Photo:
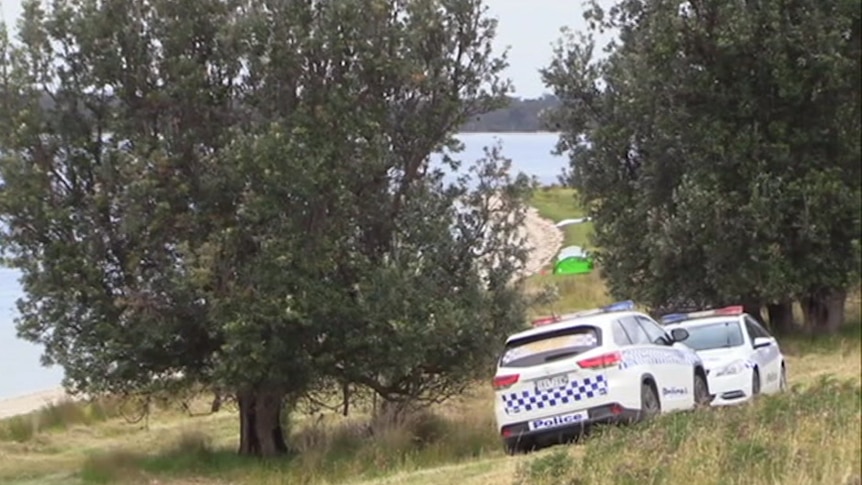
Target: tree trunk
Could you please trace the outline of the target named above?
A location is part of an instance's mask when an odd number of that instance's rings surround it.
[[[240,441],[239,454],[250,455],[269,457],[287,453],[287,448],[281,421],[283,406],[284,394],[270,391],[248,391],[239,393],[238,398],[240,417]]]
[[[222,403],[222,396],[219,390],[214,391],[214,396],[213,400],[211,404],[211,413],[216,413],[220,411]]]
[[[342,412],[343,416],[347,417],[349,413],[350,393],[350,386],[349,382],[345,381],[342,384],[343,406]]]
[[[793,332],[794,328],[792,300],[789,299],[767,305],[767,310],[771,332],[780,335],[787,335]]]
[[[818,292],[804,296],[800,301],[803,310],[805,327],[807,331],[813,334],[829,334],[836,333],[840,328],[844,322],[845,305],[847,295],[846,290],[832,290],[830,291]]]

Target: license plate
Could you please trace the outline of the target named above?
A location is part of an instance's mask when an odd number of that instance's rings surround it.
[[[554,376],[536,381],[536,390],[539,392],[546,391],[552,389],[563,387],[569,383],[568,375],[560,375]]]
[[[580,423],[588,419],[588,411],[580,411],[580,412],[564,414],[542,419],[532,420],[528,425],[530,431],[534,431],[569,426]]]

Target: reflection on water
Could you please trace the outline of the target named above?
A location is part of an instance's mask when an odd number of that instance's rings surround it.
[[[461,171],[465,170],[475,161],[484,157],[484,147],[490,147],[499,141],[501,145],[501,154],[512,161],[512,175],[522,172],[530,176],[536,177],[540,183],[545,184],[557,183],[559,176],[567,161],[561,157],[553,156],[551,152],[556,144],[558,135],[553,133],[466,133],[459,136],[464,145],[464,151],[452,157],[463,162]],[[439,160],[439,157],[432,157],[432,160]]]
[[[62,370],[58,368],[45,368],[40,365],[41,348],[17,338],[14,327],[14,318],[17,312],[15,302],[21,295],[17,271],[0,268],[0,398],[23,394],[57,386],[62,378]],[[466,149],[456,157],[466,165],[483,156],[483,147],[493,145],[498,139],[502,145],[502,154],[506,157],[512,159],[514,173],[523,172],[538,179],[542,183],[555,183],[566,161],[550,154],[557,140],[557,135],[550,133],[506,133],[502,134],[470,133],[459,136]]]

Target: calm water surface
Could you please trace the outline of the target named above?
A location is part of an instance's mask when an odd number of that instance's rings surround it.
[[[15,396],[54,387],[59,384],[63,376],[62,368],[46,368],[40,365],[41,348],[18,339],[14,327],[14,319],[17,313],[15,301],[22,296],[17,271],[0,267],[0,398]],[[465,145],[465,151],[458,155],[465,165],[483,156],[483,147],[493,145],[498,139],[502,145],[502,155],[513,160],[513,172],[522,172],[535,177],[542,183],[555,183],[565,164],[565,159],[550,155],[558,136],[551,133],[515,133],[497,134],[471,133],[460,136]]]

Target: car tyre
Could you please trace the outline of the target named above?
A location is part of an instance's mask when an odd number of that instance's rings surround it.
[[[699,373],[694,376],[694,400],[695,408],[707,407],[711,401],[711,396],[710,396],[707,383],[704,377]]]
[[[752,388],[751,386],[752,392],[751,391],[752,397],[759,395],[761,391],[761,381],[759,371],[757,368],[754,368],[752,375]]]
[[[788,386],[787,382],[786,369],[785,365],[782,362],[780,373],[779,388],[779,392],[784,392],[786,391]]]
[[[660,413],[660,402],[656,391],[654,387],[648,383],[643,383],[641,391],[641,408],[639,414],[639,421],[645,421],[654,417]]]
[[[523,440],[517,439],[508,439],[503,441],[505,453],[510,456],[525,453],[527,448]]]

